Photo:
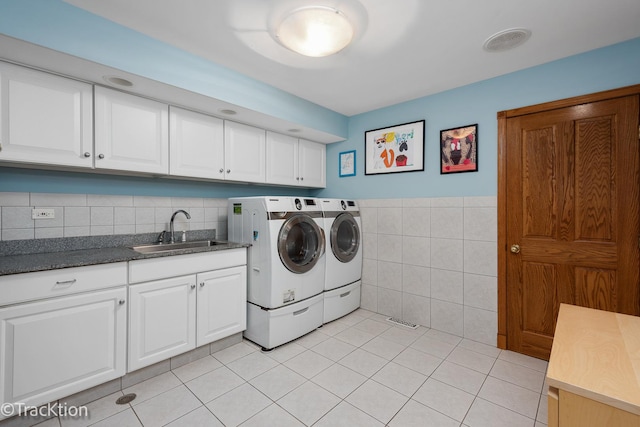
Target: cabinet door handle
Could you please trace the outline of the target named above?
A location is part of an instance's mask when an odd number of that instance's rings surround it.
[[[351,291],[348,291],[340,295],[340,298],[342,298],[350,295]]]
[[[222,167],[219,171],[219,173],[223,173],[224,171],[224,170]]]
[[[300,177],[301,182],[304,178],[302,177]]]
[[[118,305],[124,305],[126,301],[124,299],[120,299],[118,303],[120,304]]]
[[[231,172],[230,169],[227,169],[227,173],[230,173]]]
[[[201,288],[205,286],[205,282],[201,282],[200,285]]]
[[[84,155],[85,158],[87,158],[91,157],[91,154],[89,152],[85,152]]]
[[[104,154],[99,154],[98,157],[100,159],[104,159],[105,155],[104,157]]]
[[[62,288],[66,288],[72,286],[78,280],[74,279],[70,279],[72,280],[60,281],[56,281],[55,286],[55,287]]]
[[[196,287],[195,283],[194,285],[193,283],[191,286],[191,289],[195,289]]]

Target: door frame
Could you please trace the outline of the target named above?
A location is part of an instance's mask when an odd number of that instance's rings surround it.
[[[507,133],[507,119],[557,109],[633,95],[640,95],[640,84],[589,94],[503,111],[497,112],[498,130],[498,195],[497,199],[498,213],[497,259],[498,269],[497,273],[498,281],[498,320],[497,347],[501,349],[507,349],[507,285],[506,281],[508,245],[507,238],[507,198],[506,185]]]

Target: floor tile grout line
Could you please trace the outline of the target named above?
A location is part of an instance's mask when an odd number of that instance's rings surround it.
[[[367,320],[371,320],[383,324],[377,319],[373,319],[372,316],[364,317],[357,322],[352,324],[347,324],[347,327],[333,335],[325,334],[327,339],[308,347],[301,345],[303,351],[281,361],[271,357],[268,359],[276,363],[274,366],[249,379],[244,378],[231,368],[228,365],[239,360],[255,353],[269,355],[244,340],[237,344],[244,343],[251,348],[251,351],[225,363],[218,359],[212,354],[209,355],[222,365],[191,378],[185,382],[175,374],[174,370],[169,370],[175,378],[177,378],[180,384],[170,388],[157,395],[145,400],[141,404],[173,390],[183,384],[186,390],[197,399],[197,401],[202,405],[170,422],[175,421],[204,406],[215,418],[219,420],[215,414],[206,406],[208,402],[203,402],[189,387],[187,383],[217,370],[224,367],[232,372],[242,380],[242,384],[237,386],[217,397],[211,400],[212,401],[246,384],[248,384],[271,402],[267,407],[269,407],[274,404],[298,421],[302,422],[278,403],[278,401],[307,383],[311,383],[334,396],[338,399],[337,403],[334,405],[312,424],[314,425],[324,418],[339,405],[344,402],[346,404],[367,415],[378,419],[365,411],[349,403],[347,399],[365,384],[369,381],[371,381],[397,393],[407,399],[401,407],[395,413],[386,424],[391,422],[405,407],[411,400],[432,410],[439,413],[448,418],[457,422],[462,426],[475,402],[479,399],[505,409],[529,419],[532,419],[525,415],[496,403],[487,400],[479,396],[479,394],[490,375],[495,379],[503,381],[532,392],[534,391],[508,380],[504,380],[493,376],[491,374],[498,360],[515,365],[521,368],[527,369],[536,372],[540,371],[524,364],[502,358],[502,350],[494,357],[489,355],[461,345],[465,339],[461,337],[444,358],[425,352],[412,346],[420,339],[425,336],[432,330],[440,332],[431,328],[426,328],[426,330],[404,343],[394,341],[382,336],[386,332],[395,327],[392,326],[377,333],[356,327],[358,324]],[[468,368],[485,376],[479,390],[474,396],[471,404],[464,415],[463,421],[460,422],[437,410],[414,399],[419,390],[430,380],[437,381],[449,386],[468,393],[467,391],[432,377],[432,376],[442,365],[445,361],[460,366]],[[282,366],[299,375],[301,374],[288,367],[285,363],[307,351],[310,351],[315,354],[323,357],[330,361],[330,365],[316,373],[309,378],[303,375],[304,382],[291,390],[277,400],[273,400],[250,382],[254,379],[270,371],[278,366]],[[344,368],[363,376],[363,374],[348,367],[339,362],[357,350],[360,349],[366,353],[382,359],[383,363],[381,367],[377,369],[370,375],[364,375],[365,381],[353,390],[343,398],[326,389],[322,386],[314,381],[314,379],[333,366],[338,365]],[[392,362],[412,371],[420,374],[426,377],[410,396],[406,395],[374,378],[377,374]],[[439,359],[437,366],[427,375],[410,367],[397,363],[395,359],[407,349],[411,349],[420,353]],[[448,359],[454,351],[459,348],[483,356],[492,358],[493,362],[487,374],[481,371],[476,370]],[[338,360],[333,360],[313,349],[330,338],[334,338],[339,341],[354,346],[349,352],[341,356]],[[369,350],[362,348],[376,338],[384,339],[399,345],[403,347],[402,351],[389,359]],[[350,329],[372,335],[371,338],[359,345],[355,345],[336,336],[337,335]],[[542,384],[538,399],[538,404],[536,408],[536,415],[532,422],[536,423],[540,408],[541,400],[544,396],[544,383]],[[452,344],[449,342],[441,339],[437,336],[429,335],[429,338],[445,343]],[[133,405],[129,405],[137,419],[142,424]],[[244,423],[267,408],[264,408],[242,422]],[[405,331],[400,328],[395,328],[401,331]],[[318,332],[323,333],[321,330],[317,329]]]

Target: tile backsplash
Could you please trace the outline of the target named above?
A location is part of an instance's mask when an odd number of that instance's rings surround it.
[[[172,213],[179,209],[184,209],[192,216],[189,221],[182,215],[177,215],[174,222],[176,231],[187,230],[216,229],[219,240],[227,238],[227,199],[205,198],[191,198],[74,194],[0,192],[0,239],[4,241],[40,238],[70,237],[158,232],[168,229]],[[55,218],[32,219],[32,208],[46,208],[55,210]]]
[[[496,345],[497,325],[497,197],[452,197],[448,198],[377,199],[359,200],[363,237],[362,307],[379,313],[491,345]]]
[[[362,219],[363,259],[361,306],[372,311],[491,345],[496,345],[497,324],[497,197],[452,197],[447,198],[373,199],[358,200]],[[217,229],[218,239],[227,239],[227,199],[32,193],[0,193],[0,238],[6,240],[159,232],[169,228],[168,223],[173,212],[182,208],[191,214],[191,221],[179,214],[175,221],[175,230]],[[32,220],[32,208],[47,208],[55,210],[55,218]]]

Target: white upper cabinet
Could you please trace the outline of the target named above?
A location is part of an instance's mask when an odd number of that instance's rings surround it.
[[[275,184],[312,187],[325,187],[326,183],[325,161],[326,155],[325,145],[271,132],[267,132],[267,183]]]
[[[96,155],[95,168],[159,174],[169,174],[168,113],[168,105],[155,101],[102,87],[95,86],[95,151]]]
[[[265,169],[266,161],[266,153],[265,130],[246,125],[228,121],[225,121],[225,179],[229,180],[259,183],[264,183],[266,175]]]
[[[266,142],[267,150],[266,160],[267,164],[266,170],[267,176],[266,181],[271,184],[294,185],[300,185],[299,179],[300,177],[299,172],[298,151],[299,153],[298,139],[288,136],[272,132],[267,132],[267,138]]]
[[[326,146],[322,144],[300,139],[299,142],[299,157],[300,185],[308,187],[315,187],[324,188],[326,185]]]
[[[214,117],[176,107],[170,106],[170,174],[179,176],[218,179],[224,179],[225,175],[224,162],[224,121]]]
[[[0,160],[41,164],[92,168],[93,158],[92,86],[85,83],[30,69],[0,62]]]

